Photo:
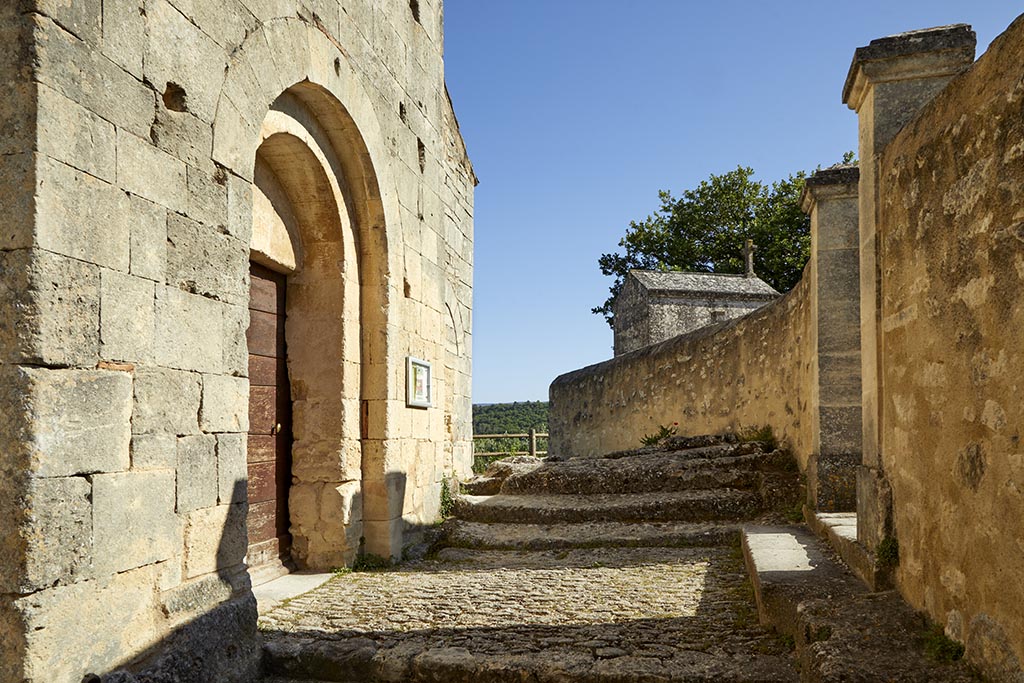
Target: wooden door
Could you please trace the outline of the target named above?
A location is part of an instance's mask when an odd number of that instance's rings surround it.
[[[291,545],[288,511],[288,492],[291,481],[291,400],[286,361],[285,332],[285,304],[286,282],[285,276],[251,263],[250,324],[247,333],[249,358],[250,398],[249,406],[250,428],[248,439],[248,534],[249,538],[248,561],[250,568],[256,569],[270,564],[281,565],[289,560]]]

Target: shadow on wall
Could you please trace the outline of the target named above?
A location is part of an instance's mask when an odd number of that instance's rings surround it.
[[[158,597],[166,619],[175,624],[169,633],[141,653],[125,661],[113,671],[103,674],[90,673],[84,677],[83,683],[249,683],[257,678],[260,665],[260,648],[256,624],[257,610],[244,560],[246,548],[247,484],[243,478],[234,483],[230,507],[217,547],[217,572],[188,581]]]

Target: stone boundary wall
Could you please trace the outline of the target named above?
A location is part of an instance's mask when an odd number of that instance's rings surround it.
[[[733,431],[752,426],[770,425],[778,438],[788,443],[805,468],[812,449],[810,400],[812,303],[809,266],[799,284],[782,298],[744,317],[687,334],[558,377],[550,386],[550,452],[562,456],[594,455],[639,447],[642,436],[656,432],[660,425],[678,424],[679,434],[695,434]]]
[[[881,460],[892,494],[892,528],[899,545],[898,586],[909,601],[945,627],[949,635],[967,644],[967,654],[994,680],[1020,680],[1024,650],[1024,523],[1024,457],[1021,445],[1024,405],[1020,396],[1024,378],[1024,86],[1024,16],[995,41],[984,56],[926,106],[886,147],[879,162],[880,362]]]

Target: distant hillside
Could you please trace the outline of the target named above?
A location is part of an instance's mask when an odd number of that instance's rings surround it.
[[[548,427],[548,416],[549,406],[548,402],[534,401],[522,402],[486,404],[477,404],[473,406],[473,417],[474,433],[481,434],[526,433],[532,428],[540,432],[546,432]]]

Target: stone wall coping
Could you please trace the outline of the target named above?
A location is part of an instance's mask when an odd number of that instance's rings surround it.
[[[839,165],[819,170],[806,179],[800,198],[801,207],[804,212],[810,214],[816,204],[823,199],[833,199],[853,197],[857,197],[859,193],[859,180],[860,174],[859,167],[855,164]]]
[[[976,43],[976,35],[969,23],[944,26],[901,33],[872,40],[869,45],[856,48],[842,93],[842,102],[852,109],[858,108],[862,97],[864,69],[866,65],[884,63],[894,66],[911,58],[930,54],[951,53],[948,65],[929,64],[928,68],[935,70],[936,74],[920,73],[914,69],[892,69],[892,78],[885,79],[879,71],[870,74],[873,79],[895,80],[945,74],[962,70],[963,60],[962,53],[969,50],[972,62]]]

